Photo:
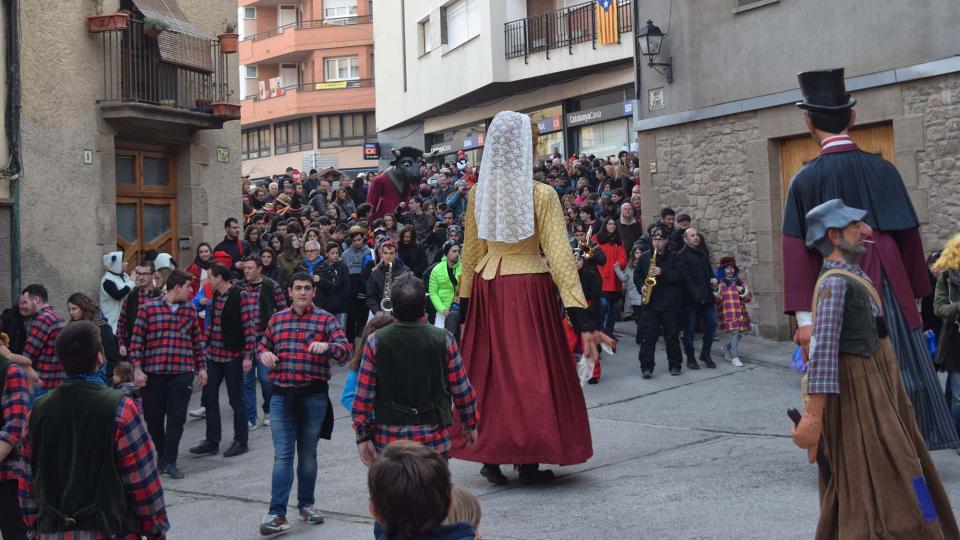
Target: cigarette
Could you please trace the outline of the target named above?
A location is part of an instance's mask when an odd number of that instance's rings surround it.
[[[871,240],[864,240],[865,244],[866,243],[874,244],[875,242]]]

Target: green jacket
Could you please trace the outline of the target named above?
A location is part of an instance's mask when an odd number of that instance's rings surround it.
[[[951,277],[956,276],[955,271],[944,271],[937,280],[934,297],[933,307],[935,315],[940,318],[943,322],[937,349],[937,357],[935,362],[948,372],[955,371],[960,371],[960,329],[957,322],[960,315],[960,288],[951,283]]]
[[[446,258],[442,258],[439,264],[435,265],[429,277],[428,292],[431,301],[438,314],[450,308],[456,296],[456,288],[449,276],[447,266]],[[454,268],[454,275],[459,282],[461,274],[461,263],[459,260]]]

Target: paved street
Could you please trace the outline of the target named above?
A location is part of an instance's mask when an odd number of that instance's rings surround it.
[[[495,488],[479,476],[479,465],[453,460],[454,481],[478,495],[483,509],[481,532],[485,539],[561,539],[688,538],[730,539],[811,538],[817,518],[816,470],[791,443],[786,408],[799,407],[798,376],[787,369],[791,346],[746,340],[740,347],[745,367],[735,368],[718,360],[719,369],[688,372],[674,378],[665,373],[664,351],[659,351],[654,379],[641,380],[632,336],[623,338],[617,356],[605,359],[602,383],[586,388],[595,455],[586,465],[556,469],[560,476],[551,485],[519,487],[511,470],[509,486]],[[257,539],[257,526],[267,508],[273,452],[268,427],[251,432],[251,453],[228,461],[220,456],[196,459],[182,455],[179,464],[188,477],[181,481],[164,480],[172,538],[208,539]],[[296,522],[287,537],[302,538],[368,539],[373,537],[367,507],[366,471],[357,458],[347,412],[335,403],[337,422],[332,441],[321,441],[316,505],[327,514],[327,523],[316,527]],[[934,454],[941,475],[955,505],[960,501],[960,458],[949,450]],[[180,451],[202,440],[204,421],[189,421]],[[330,394],[338,396],[346,369],[336,371]],[[225,419],[225,442],[230,441],[230,419]],[[632,331],[631,322],[619,328]],[[223,408],[229,411],[222,389]]]

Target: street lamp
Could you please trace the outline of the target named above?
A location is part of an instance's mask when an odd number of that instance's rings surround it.
[[[652,20],[648,20],[645,25],[638,30],[636,37],[641,54],[648,59],[648,66],[666,77],[668,83],[673,83],[672,66],[672,57],[668,57],[666,62],[658,63],[654,61],[660,53],[663,39],[665,35],[660,28],[653,24]]]

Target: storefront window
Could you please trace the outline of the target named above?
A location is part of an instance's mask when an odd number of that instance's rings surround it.
[[[555,132],[539,136],[537,143],[535,159],[540,160],[552,160],[554,153],[559,153],[562,160],[565,155],[565,148],[563,134],[562,130]]]
[[[611,121],[580,127],[580,153],[594,155],[598,158],[607,159],[624,149],[629,149],[628,132],[631,123],[629,119],[619,119]]]

